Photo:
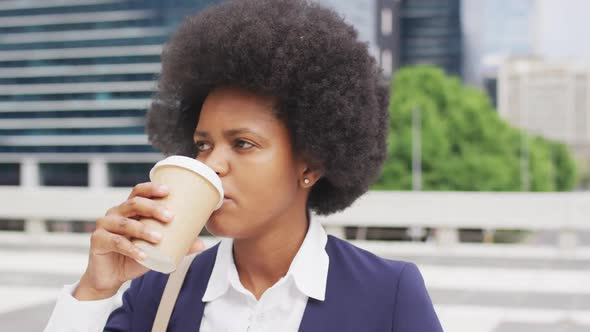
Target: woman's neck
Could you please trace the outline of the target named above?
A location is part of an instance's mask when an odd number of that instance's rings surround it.
[[[234,240],[233,250],[234,260],[242,285],[247,289],[259,300],[263,293],[280,279],[286,275],[293,260],[302,244],[308,229],[308,222],[305,212],[301,215],[296,216],[296,218],[292,215],[288,218],[280,218],[286,220],[278,220],[272,223],[275,227],[266,231],[258,237],[250,239],[239,239]]]

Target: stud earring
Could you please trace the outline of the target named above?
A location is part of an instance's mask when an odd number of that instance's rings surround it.
[[[310,180],[306,178],[303,180],[304,184],[309,184],[310,182]]]

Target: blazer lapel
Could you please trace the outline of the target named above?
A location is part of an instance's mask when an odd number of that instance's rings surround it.
[[[169,332],[183,332],[188,331],[195,332],[199,331],[204,311],[205,303],[201,300],[206,290],[215,260],[219,243],[217,245],[195,257],[187,274],[174,308],[167,330]]]
[[[311,298],[309,298],[307,303],[301,323],[299,328],[299,332],[327,331],[332,331],[333,326],[328,326],[327,324],[331,319],[327,317],[322,313],[326,305],[321,301]]]

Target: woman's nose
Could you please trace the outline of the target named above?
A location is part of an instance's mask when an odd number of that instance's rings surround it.
[[[222,148],[214,148],[208,154],[202,161],[214,171],[215,171],[217,175],[221,177],[226,175],[229,171],[229,163],[227,154],[223,150]]]

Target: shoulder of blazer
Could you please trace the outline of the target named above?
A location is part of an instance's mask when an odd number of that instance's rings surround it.
[[[334,302],[345,301],[345,297],[349,299],[353,298],[361,303],[355,310],[363,313],[360,317],[370,317],[376,325],[371,329],[366,330],[433,332],[442,332],[442,328],[438,319],[422,276],[418,268],[414,263],[382,258],[368,251],[357,247],[346,241],[330,237],[326,249],[330,258],[328,290]],[[348,294],[344,297],[343,292],[337,293],[345,289]]]
[[[389,282],[391,282],[391,277],[398,278],[405,267],[409,262],[384,258],[364,249],[360,248],[349,242],[335,237],[328,234],[328,241],[326,245],[326,251],[330,259],[330,264],[335,263],[345,269],[352,269],[363,273],[367,278],[378,277],[379,274],[387,276]]]
[[[347,241],[329,235],[325,250],[329,257],[328,276],[324,301],[309,300],[300,331],[306,332],[311,331],[391,331],[398,293],[398,285],[406,262],[386,259],[358,247]]]
[[[364,303],[371,303],[379,305],[380,309],[390,313],[395,310],[397,299],[400,294],[399,290],[406,271],[413,264],[405,261],[382,258],[373,253],[358,247],[347,241],[330,236],[326,247],[330,260],[330,265],[328,279],[328,290],[333,293],[338,292],[331,286],[335,286],[341,290],[346,289],[358,299],[362,298]]]

